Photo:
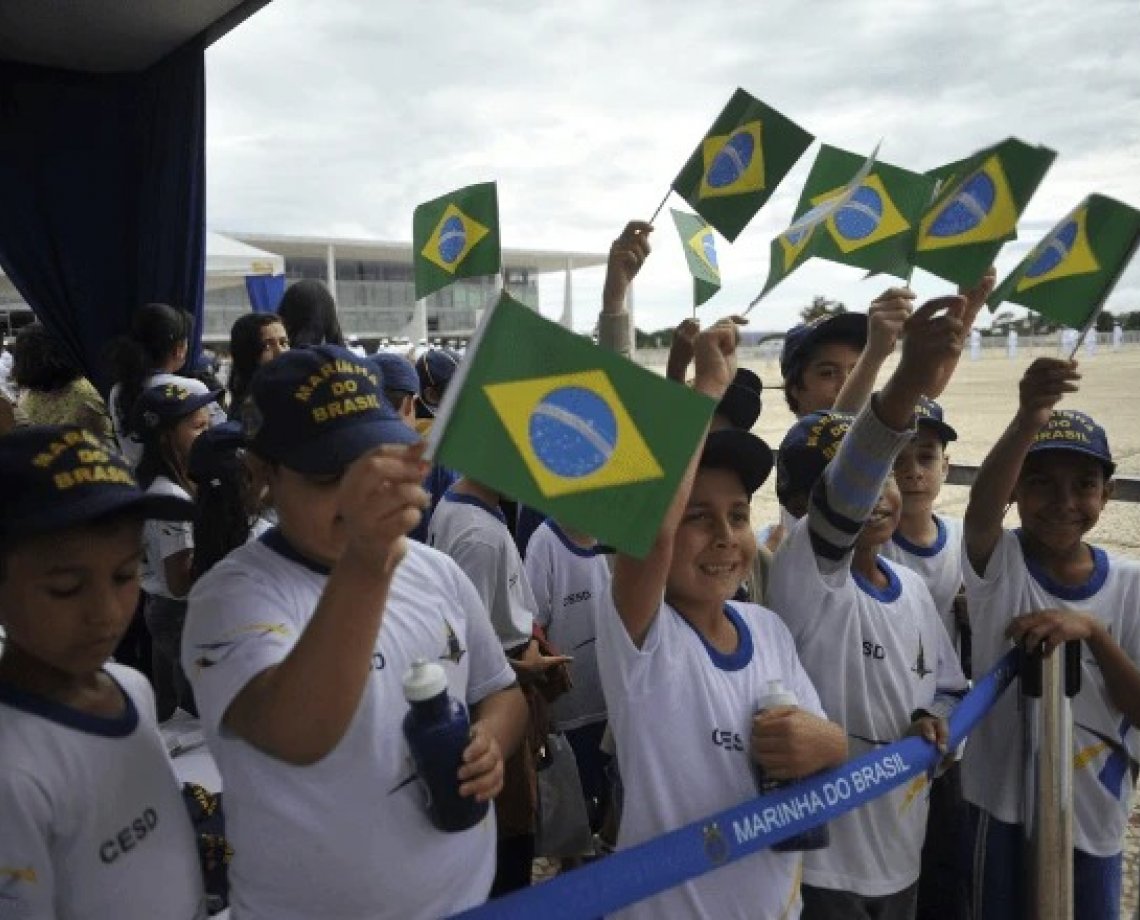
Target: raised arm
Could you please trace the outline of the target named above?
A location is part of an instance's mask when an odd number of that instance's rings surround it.
[[[915,294],[907,288],[891,288],[886,291],[869,306],[868,313],[868,335],[866,344],[851,373],[844,382],[833,407],[834,411],[856,415],[866,404],[874,390],[878,374],[884,362],[893,353],[897,341],[912,310]]]
[[[675,534],[689,499],[703,444],[703,440],[696,448],[662,524],[652,549],[643,560],[619,553],[615,559],[612,594],[616,609],[632,641],[640,647],[660,606],[672,557]],[[736,372],[736,349],[739,337],[737,326],[742,320],[731,318],[719,322],[698,335],[695,345],[696,373],[694,389],[718,401],[727,389]]]
[[[1066,393],[1077,391],[1076,381],[1080,379],[1076,363],[1053,358],[1038,358],[1025,372],[1019,386],[1019,408],[1010,424],[985,457],[971,490],[964,520],[964,540],[968,561],[978,575],[982,575],[1000,538],[1005,511],[1011,501],[1022,465],[1035,436],[1048,421],[1053,408]]]
[[[364,456],[349,467],[340,485],[339,506],[348,545],[332,570],[311,620],[285,658],[278,664],[259,673],[238,692],[222,717],[225,728],[271,756],[296,765],[314,764],[336,748],[355,713],[372,670],[372,657],[394,571],[406,552],[405,534],[417,524],[429,498],[419,485],[428,470],[422,459],[423,445],[406,448],[389,447]]]
[[[627,357],[632,353],[632,332],[626,307],[626,300],[629,287],[650,252],[649,235],[653,230],[652,224],[642,221],[630,221],[616,240],[611,245],[603,290],[602,312],[599,317],[598,340],[600,346]]]

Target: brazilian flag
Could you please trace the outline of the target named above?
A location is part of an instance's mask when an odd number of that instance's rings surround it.
[[[1084,200],[1052,229],[993,292],[987,303],[993,309],[1006,300],[1021,304],[1057,323],[1080,330],[1095,316],[1124,271],[1140,243],[1140,212],[1125,204],[1097,193]]]
[[[921,221],[912,264],[942,278],[963,286],[975,285],[994,260],[1004,243],[1015,238],[1017,221],[1056,156],[1055,151],[1010,138],[960,161],[936,168],[928,174],[938,181],[937,192]]]
[[[699,306],[712,297],[721,288],[721,278],[719,269],[714,236],[712,228],[700,217],[671,209],[671,213],[680,236],[688,265],[694,281],[694,308]]]
[[[795,123],[741,89],[737,89],[706,135],[673,182],[672,187],[699,214],[731,243],[769,198],[783,178],[813,141],[813,136]]]
[[[642,557],[649,552],[688,463],[702,438],[715,406],[714,401],[639,366],[546,319],[504,293],[483,319],[449,388],[431,431],[429,450],[434,462],[459,472],[625,552]]]
[[[416,206],[413,217],[413,251],[416,300],[422,299],[461,278],[494,275],[502,269],[496,184],[491,182],[469,186]]]

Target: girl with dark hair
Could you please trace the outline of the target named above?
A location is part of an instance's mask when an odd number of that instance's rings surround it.
[[[335,301],[329,291],[322,282],[310,279],[303,279],[288,287],[276,311],[283,322],[293,347],[309,347],[322,344],[346,345],[337,317]]]
[[[249,313],[238,318],[231,327],[230,348],[232,364],[229,382],[231,419],[237,416],[253,375],[258,367],[290,349],[290,340],[281,319],[277,314]]]
[[[86,377],[61,340],[51,333],[39,322],[24,327],[18,334],[13,349],[13,382],[23,391],[18,404],[33,425],[76,425],[86,429],[105,441],[110,441],[113,435],[110,417],[102,397]]]
[[[186,363],[194,318],[186,311],[162,303],[147,303],[134,313],[129,334],[114,341],[109,349],[115,383],[110,392],[108,403],[114,432],[120,451],[133,467],[138,467],[143,451],[141,433],[132,427],[130,411],[146,388],[168,383],[179,384],[195,395],[210,392],[205,384],[191,378],[177,375]]]

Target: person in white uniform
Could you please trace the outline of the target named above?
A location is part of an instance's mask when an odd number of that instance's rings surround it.
[[[525,725],[526,707],[471,580],[444,554],[404,539],[424,504],[422,444],[385,402],[376,369],[339,346],[320,345],[285,353],[257,371],[243,414],[251,459],[260,467],[278,515],[278,527],[235,550],[205,573],[191,592],[182,652],[209,743],[224,782],[228,837],[235,853],[229,870],[233,918],[436,918],[479,904],[486,899],[494,867],[495,820],[492,815],[465,832],[445,833],[432,826],[400,726],[407,710],[401,682],[416,658],[438,662],[447,672],[450,695],[471,708],[472,736],[457,778],[460,794],[488,802],[501,789],[504,758],[516,747]]]
[[[176,520],[190,517],[192,505],[176,497],[144,494],[135,483],[127,463],[92,434],[77,427],[44,426],[23,429],[0,439],[0,626],[7,634],[0,656],[0,916],[32,920],[205,920],[206,904],[195,836],[156,723],[153,696],[143,674],[107,661],[130,622],[138,600],[144,519]]]
[[[977,669],[987,669],[1008,650],[1010,638],[1047,655],[1065,641],[1081,642],[1080,692],[1072,699],[1074,916],[1114,919],[1119,916],[1123,843],[1140,753],[1140,565],[1085,542],[1111,495],[1115,467],[1105,430],[1085,413],[1054,408],[1065,394],[1077,391],[1077,363],[1044,357],[1033,362],[1021,380],[1019,410],[980,468],[965,515],[965,578]],[[1017,751],[1023,734],[1017,696],[1005,693],[968,741],[963,768],[963,795],[972,806],[975,917],[981,920],[1028,917],[1022,886],[1022,779]],[[1018,529],[1003,528],[1004,511],[1013,498],[1022,524]]]
[[[729,602],[750,570],[756,546],[750,520],[750,498],[771,470],[771,452],[761,440],[746,432],[728,429],[710,434],[689,465],[652,550],[643,560],[620,553],[616,556],[610,605],[597,616],[597,656],[625,792],[618,847],[629,847],[757,795],[756,764],[773,780],[800,778],[842,762],[848,752],[841,728],[826,720],[810,680],[799,663],[790,634],[773,613],[755,604]],[[624,918],[793,918],[799,916],[800,854],[765,850],[635,904],[619,914]],[[734,377],[737,334],[734,324],[723,322],[700,334],[695,341],[696,390],[719,400]],[[772,680],[779,680],[798,697],[799,707],[779,707],[757,716],[757,706]]]
[[[927,586],[915,573],[887,562],[878,554],[898,524],[901,500],[891,472],[896,453],[915,436],[911,418],[921,395],[942,385],[958,359],[964,339],[964,298],[953,297],[928,302],[906,320],[902,360],[883,388],[852,422],[850,416],[819,412],[798,420],[785,438],[778,453],[777,495],[784,508],[807,508],[774,558],[767,601],[790,628],[803,665],[817,688],[825,710],[844,726],[854,755],[917,733],[947,751],[947,716],[967,687]],[[925,776],[832,821],[830,847],[804,854],[804,917],[812,918],[904,920],[913,917],[927,809]]]

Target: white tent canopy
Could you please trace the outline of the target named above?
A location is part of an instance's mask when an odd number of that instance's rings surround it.
[[[244,278],[249,275],[275,275],[284,273],[284,256],[271,253],[215,232],[206,231],[206,288],[210,290],[244,283]]]

